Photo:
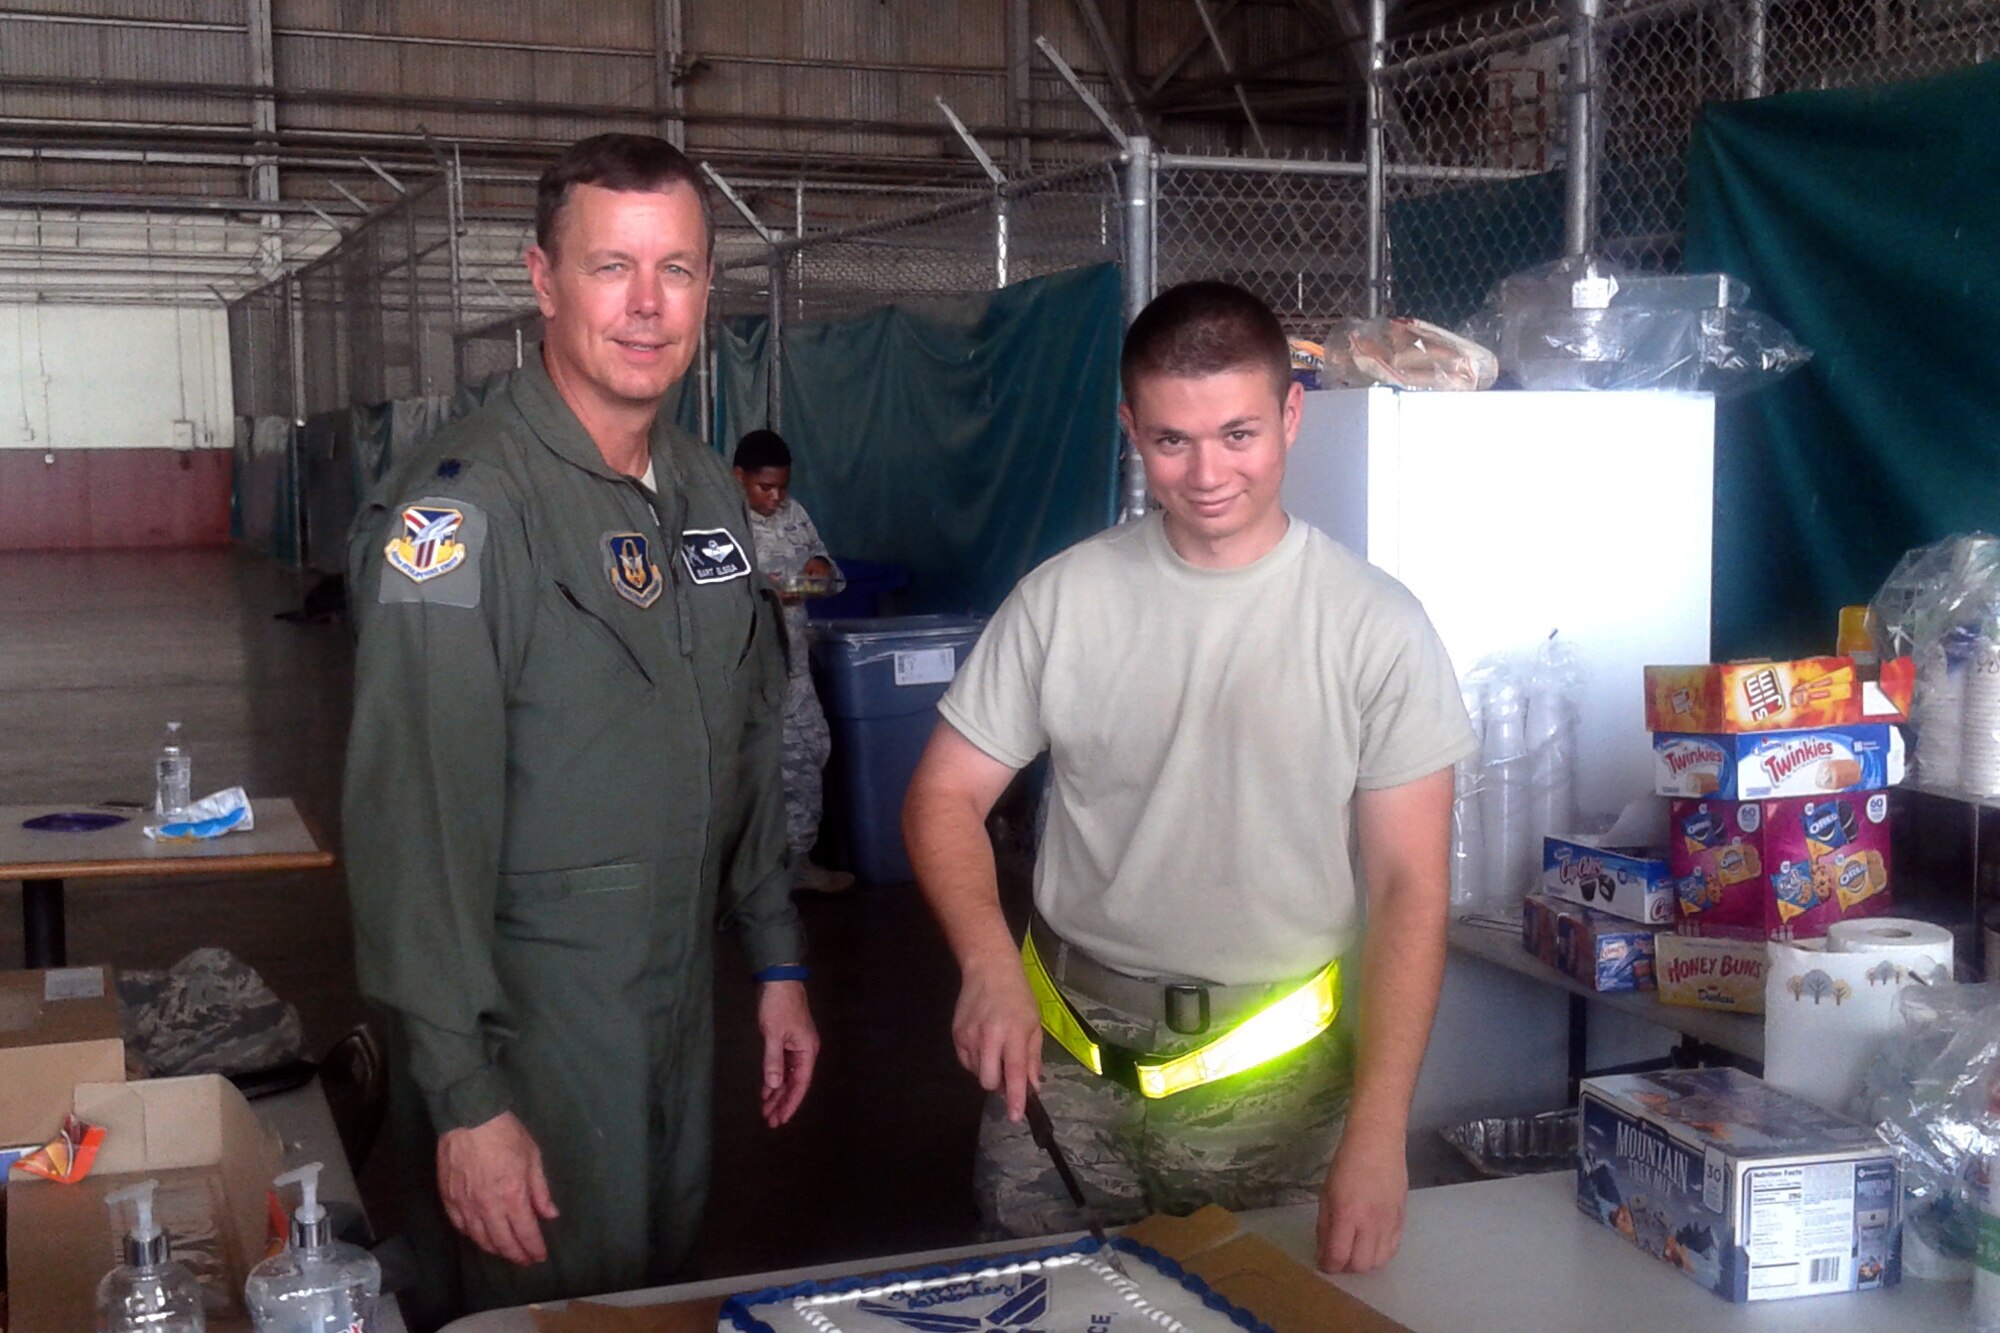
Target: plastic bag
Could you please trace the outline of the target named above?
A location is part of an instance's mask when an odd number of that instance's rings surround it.
[[[1489,388],[1498,376],[1498,358],[1484,345],[1428,322],[1404,317],[1342,320],[1328,334],[1320,377],[1323,384],[1358,388],[1379,384],[1404,388],[1467,391]]]
[[[1981,532],[1954,535],[1936,543],[1910,550],[1901,558],[1869,604],[1868,623],[1883,660],[1902,655],[1919,655],[1925,648],[1942,642],[1955,628],[2000,629],[2000,625],[1981,625],[1982,619],[1990,618],[1989,608],[2000,602],[2000,538]]]
[[[2000,539],[1977,531],[1906,552],[1870,603],[1866,622],[1882,657],[1908,654],[1916,660],[1909,728],[1916,779],[1928,786],[1990,794],[2000,785],[2000,734],[1995,733],[1996,680],[1980,669],[2000,642]]]
[[[1904,1041],[1885,1042],[1865,1074],[1862,1095],[1865,1118],[1874,1123],[1881,1138],[1899,1150],[1904,1166],[1906,1257],[1913,1238],[1941,1263],[1963,1264],[1974,1257],[1988,1174],[2000,1159],[2000,1110],[1996,1110],[1996,1094],[2000,1094],[2000,984],[1908,986],[1897,999],[1907,1029]]]
[[[1741,282],[1720,274],[1634,275],[1598,257],[1571,258],[1514,274],[1497,285],[1483,310],[1464,325],[1463,334],[1496,349],[1502,370],[1526,389],[1636,389],[1703,390],[1728,395],[1763,386],[1804,364],[1812,354],[1772,317],[1742,308],[1749,292]]]

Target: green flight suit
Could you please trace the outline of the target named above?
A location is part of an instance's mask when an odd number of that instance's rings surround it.
[[[430,1190],[412,1219],[426,1282],[412,1313],[486,1308],[643,1286],[667,1277],[692,1248],[708,1186],[712,945],[719,919],[736,925],[753,969],[801,959],[802,939],[791,902],[779,762],[786,667],[776,604],[754,573],[743,494],[719,456],[662,421],[650,442],[657,496],[610,469],[535,357],[501,394],[419,447],[369,499],[351,531],[349,572],[360,644],[343,813],[361,989],[392,1012],[392,1063],[422,1097],[403,1122],[405,1186]],[[539,1143],[560,1219],[542,1222],[549,1262],[521,1270],[421,1227],[437,1223],[433,1136],[514,1110]]]

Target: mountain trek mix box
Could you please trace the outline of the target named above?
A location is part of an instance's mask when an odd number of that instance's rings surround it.
[[[1588,1078],[1581,1086],[1578,1208],[1727,1300],[1745,1302],[1869,1290],[1900,1282],[1900,1167],[1894,1152],[1868,1128],[1730,1068]]]

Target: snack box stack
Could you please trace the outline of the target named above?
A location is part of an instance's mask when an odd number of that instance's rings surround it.
[[[1664,1001],[1760,1012],[1765,941],[1818,937],[1838,920],[1882,914],[1891,910],[1888,790],[1905,776],[1904,742],[1896,724],[1906,718],[1915,670],[1910,658],[1892,659],[1871,680],[1851,657],[1819,657],[1794,661],[1646,668],[1646,716],[1653,735],[1655,790],[1670,799],[1669,873],[1676,893],[1679,934],[1659,950]]]

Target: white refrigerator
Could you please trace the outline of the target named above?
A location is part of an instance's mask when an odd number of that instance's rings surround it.
[[[1553,631],[1575,647],[1583,670],[1574,792],[1584,816],[1610,816],[1651,790],[1651,747],[1643,719],[1643,665],[1709,661],[1713,492],[1713,401],[1708,395],[1655,392],[1419,392],[1379,389],[1310,391],[1284,484],[1285,507],[1400,580],[1422,601],[1461,675],[1490,654],[1531,651]],[[1561,1106],[1566,1098],[1567,993],[1489,963],[1454,953],[1411,1119],[1413,1184],[1438,1179],[1449,1160],[1434,1131],[1475,1117],[1519,1115]],[[1663,1031],[1592,1005],[1590,1063],[1598,1065],[1661,1054],[1670,1041]]]
[[[1610,815],[1651,789],[1651,747],[1643,719],[1642,666],[1709,661],[1713,487],[1713,399],[1707,395],[1657,392],[1415,392],[1380,388],[1310,392],[1283,486],[1285,507],[1401,581],[1422,601],[1461,675],[1489,654],[1534,650],[1553,630],[1577,649],[1583,669],[1576,789],[1584,814]]]

